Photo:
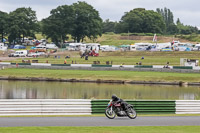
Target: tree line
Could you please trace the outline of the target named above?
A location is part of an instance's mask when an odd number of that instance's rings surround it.
[[[172,34],[186,34],[199,33],[198,28],[193,26],[185,25],[178,19],[175,24],[173,14],[170,10],[166,8],[162,9],[159,8],[155,11],[151,10],[147,10],[143,8],[137,8],[125,13],[121,18],[120,22],[113,22],[108,19],[103,22],[100,16],[98,11],[93,7],[85,2],[78,2],[71,5],[63,5],[51,10],[50,16],[37,22],[36,12],[30,8],[24,8],[26,7],[19,8],[12,12],[8,13],[0,11],[0,31],[1,41],[7,35],[9,42],[16,42],[24,39],[24,37],[30,37],[35,38],[35,33],[40,32],[57,44],[60,42],[61,43],[68,39],[69,34],[77,42],[83,41],[86,37],[92,40],[94,40],[103,33],[109,32],[120,33],[149,33]]]
[[[163,9],[157,8],[156,11],[150,10],[146,10],[143,8],[136,8],[124,14],[119,22],[115,22],[111,21],[108,19],[103,22],[103,33],[109,32],[120,33],[158,33],[167,35],[182,34],[186,34],[199,33],[199,31],[197,27],[192,26],[188,25],[184,25],[180,20],[179,17],[176,22],[175,24],[174,19],[174,18],[173,14],[170,9],[165,8]]]

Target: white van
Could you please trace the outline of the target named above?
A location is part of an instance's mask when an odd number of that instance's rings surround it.
[[[26,57],[28,53],[28,51],[26,50],[18,50],[20,51],[16,51],[13,55],[13,57]]]

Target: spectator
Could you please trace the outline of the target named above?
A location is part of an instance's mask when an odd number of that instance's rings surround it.
[[[86,55],[85,58],[85,60],[88,60],[88,55]]]
[[[70,54],[69,56],[65,56],[65,59],[70,58]]]
[[[169,63],[168,61],[164,67],[165,68],[169,68]]]

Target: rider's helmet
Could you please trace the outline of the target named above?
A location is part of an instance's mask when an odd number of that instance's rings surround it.
[[[115,101],[117,101],[119,99],[114,93],[112,96],[112,100]]]

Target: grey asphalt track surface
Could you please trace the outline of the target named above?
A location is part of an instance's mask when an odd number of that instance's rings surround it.
[[[130,119],[127,117],[123,117],[121,118],[117,117],[114,119],[109,119],[105,117],[0,117],[0,127],[21,127],[42,126],[200,126],[200,116],[156,116],[152,117],[148,116],[146,117],[138,117],[135,119]]]

